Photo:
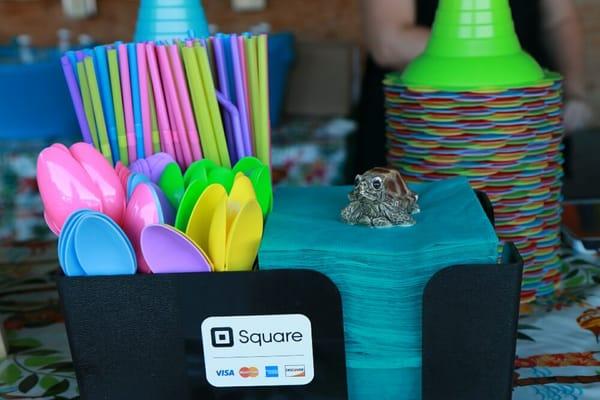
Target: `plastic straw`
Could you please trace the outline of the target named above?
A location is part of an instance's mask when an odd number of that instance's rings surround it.
[[[251,104],[252,112],[253,140],[255,155],[258,155],[258,137],[260,134],[260,112],[259,85],[257,58],[257,43],[255,37],[246,38],[246,48],[248,81],[249,85],[249,95]]]
[[[80,86],[82,99],[90,132],[94,146],[96,149],[100,150],[100,145],[98,137],[96,125],[94,112],[92,102],[91,95],[85,70],[85,65],[83,61],[83,56],[80,52],[78,55],[77,69],[80,80]]]
[[[233,63],[232,54],[231,43],[230,39],[231,35],[221,35],[221,43],[225,59],[226,72],[229,91],[227,95],[231,103],[233,104],[237,103],[237,99],[235,87],[235,81]]]
[[[146,50],[148,63],[152,84],[158,124],[161,141],[161,148],[167,153],[176,158],[172,135],[167,113],[164,95],[163,91],[155,53],[153,44],[148,43],[146,46]]]
[[[137,160],[137,150],[135,134],[134,119],[131,86],[129,66],[127,46],[125,45],[118,45],[117,49],[118,53],[121,78],[122,90],[125,118],[125,128],[127,140],[129,161],[133,162]]]
[[[117,138],[119,150],[119,156],[120,160],[124,165],[128,165],[129,157],[128,158],[127,139],[125,129],[125,123],[123,109],[123,105],[117,53],[116,49],[107,49],[107,55],[110,75],[111,89],[113,100],[114,111],[116,126]]]
[[[181,147],[181,154],[183,158],[183,166],[187,167],[193,162],[192,155],[180,106],[176,88],[175,87],[174,75],[171,68],[166,46],[162,45],[157,46],[157,52],[162,79],[168,103],[170,106],[169,110],[177,130],[178,141]]]
[[[93,142],[85,111],[84,106],[79,87],[71,62],[66,55],[61,58],[61,63],[76,114],[77,119],[79,124],[83,139],[86,143],[93,144]]]
[[[186,45],[182,50],[183,59],[190,88],[190,94],[192,99],[192,103],[199,132],[204,157],[220,165],[220,158],[215,138],[214,131],[207,101],[201,77],[201,74],[195,52],[193,48]]]
[[[112,156],[106,127],[104,117],[101,98],[98,86],[96,74],[93,59],[90,55],[84,59],[85,69],[93,106],[97,128],[101,152],[108,161],[112,164]]]
[[[200,146],[199,138],[190,101],[190,97],[187,86],[184,73],[178,45],[174,44],[169,46],[169,50],[171,65],[177,88],[177,92],[186,126],[186,131],[194,160],[198,160],[202,158],[202,154]]]
[[[226,99],[218,90],[216,93],[219,102],[223,108],[229,115],[231,122],[232,122],[233,140],[235,140],[235,146],[231,146],[236,149],[236,153],[231,155],[234,163],[243,157],[243,148],[241,128],[240,117],[239,113],[236,107],[233,103]]]
[[[214,135],[215,140],[221,161],[220,165],[225,167],[230,168],[231,164],[228,152],[223,128],[222,121],[216,96],[216,91],[208,60],[208,56],[206,48],[197,44],[194,48],[200,70],[202,76],[202,80],[207,100],[211,114],[211,118],[213,123]]]
[[[254,152],[253,138],[252,109],[250,99],[250,91],[247,68],[247,60],[245,46],[245,41],[246,39],[243,35],[238,37],[238,46],[240,59],[240,63],[243,82],[244,94],[245,95],[243,100],[246,107],[246,124],[248,131],[248,139],[245,144],[248,146],[246,150],[248,155],[252,155]]]
[[[258,37],[258,65],[259,87],[260,109],[260,118],[259,125],[261,128],[257,135],[259,145],[257,151],[258,158],[266,165],[270,166],[271,153],[270,132],[270,120],[269,97],[269,76],[268,53],[268,46],[267,35],[263,34]]]
[[[113,158],[112,162],[115,163],[120,160],[119,153],[116,126],[109,73],[108,66],[106,48],[105,46],[98,46],[94,48],[95,62],[99,87],[107,131],[109,143],[111,149],[111,153]]]
[[[152,136],[153,152],[156,153],[161,152],[160,134],[159,134],[157,117],[156,112],[155,103],[152,86],[150,81],[150,77],[148,76],[148,89],[150,107],[151,115],[151,126]]]
[[[248,156],[252,155],[251,144],[250,146],[251,138],[248,123],[248,112],[246,102],[246,92],[245,88],[240,54],[238,42],[238,38],[235,34],[230,37],[231,47],[232,61],[234,73],[235,86],[236,92],[237,106],[240,116],[240,125],[242,137],[243,150],[242,157]]]
[[[77,69],[77,62],[78,60],[75,52],[73,51],[68,51],[64,54],[66,55],[69,61],[77,79],[79,79]]]
[[[149,101],[148,74],[147,59],[144,43],[137,43],[136,47],[138,70],[140,93],[140,99],[144,147],[144,151],[146,158],[154,153],[153,149],[152,138],[151,113]]]
[[[132,43],[126,45],[127,46],[129,61],[131,89],[133,104],[134,123],[136,142],[136,148],[137,158],[145,158],[144,144],[143,139],[143,125],[141,109],[141,102],[139,80],[136,49],[136,45]]]
[[[224,36],[220,35],[211,40],[214,50],[214,55],[217,71],[218,85],[218,89],[224,99],[228,101],[230,100],[229,93],[229,86],[226,62],[226,58],[224,52],[222,40]],[[225,112],[222,113],[228,151],[230,156],[236,155],[235,142],[233,135],[233,131],[232,122],[229,114]]]

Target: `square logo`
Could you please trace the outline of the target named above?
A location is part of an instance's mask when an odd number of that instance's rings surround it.
[[[218,327],[211,329],[211,336],[212,346],[216,348],[228,348],[234,346],[234,340],[233,329],[229,327]]]
[[[279,376],[278,366],[266,366],[265,369],[265,376],[268,378],[278,378]]]
[[[289,378],[296,378],[305,377],[306,375],[305,365],[286,365],[285,368],[285,376]]]

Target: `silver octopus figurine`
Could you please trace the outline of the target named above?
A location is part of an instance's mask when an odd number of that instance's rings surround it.
[[[354,189],[349,195],[350,204],[342,210],[341,215],[344,222],[353,225],[363,225],[380,228],[397,226],[408,227],[415,225],[414,214],[421,212],[418,203],[418,195],[409,189],[398,171],[386,168],[374,168],[356,177]]]

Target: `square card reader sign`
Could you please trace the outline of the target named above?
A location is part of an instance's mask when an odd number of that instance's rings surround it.
[[[204,320],[201,327],[207,381],[214,387],[296,386],[309,384],[314,379],[314,370],[312,332],[311,322],[306,316],[298,314],[281,315],[210,317]]]

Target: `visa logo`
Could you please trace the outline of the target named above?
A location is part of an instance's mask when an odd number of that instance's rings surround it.
[[[233,370],[217,370],[217,376],[222,377],[226,377],[233,376],[235,375]]]

